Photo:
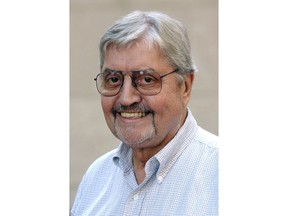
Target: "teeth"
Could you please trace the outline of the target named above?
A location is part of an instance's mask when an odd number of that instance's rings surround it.
[[[146,114],[144,112],[134,113],[121,112],[121,116],[127,118],[140,118],[145,116]]]

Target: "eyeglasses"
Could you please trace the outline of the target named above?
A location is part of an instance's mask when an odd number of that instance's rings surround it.
[[[178,71],[178,68],[173,71],[163,75],[161,75],[155,71],[150,69],[144,70],[131,71],[131,75],[130,75],[132,82],[132,86],[138,90],[142,94],[148,96],[156,95],[161,91],[162,87],[162,78]],[[124,81],[124,77],[127,73],[123,75],[122,71],[107,70],[98,74],[94,80],[96,81],[96,86],[99,93],[104,96],[109,97],[117,95],[120,91],[120,90],[123,85]]]

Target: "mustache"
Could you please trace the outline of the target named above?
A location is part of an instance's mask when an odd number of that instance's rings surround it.
[[[112,113],[115,115],[120,112],[128,111],[131,112],[138,112],[151,113],[149,112],[153,113],[153,111],[147,106],[143,104],[135,103],[129,106],[125,106],[120,104],[121,105],[117,105],[112,108]]]

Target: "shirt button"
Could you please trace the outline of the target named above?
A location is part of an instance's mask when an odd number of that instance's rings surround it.
[[[134,200],[138,200],[139,199],[139,195],[137,194],[136,193],[133,197]]]
[[[158,176],[157,179],[157,180],[159,184],[162,183],[163,179],[163,177],[162,176]]]

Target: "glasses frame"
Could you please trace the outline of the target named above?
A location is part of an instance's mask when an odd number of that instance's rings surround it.
[[[135,79],[134,81],[131,75],[130,75],[132,83],[132,85],[137,91],[143,95],[147,96],[151,96],[156,95],[160,93],[162,89],[162,78],[163,78],[171,74],[175,73],[179,71],[179,68],[176,68],[176,69],[172,71],[165,74],[160,75],[158,72],[154,71],[153,72],[158,74],[160,78],[161,84],[160,82],[160,87],[159,92],[158,92],[154,94],[145,94],[140,91],[139,90],[136,83],[135,84]],[[121,85],[119,89],[115,94],[109,95],[103,94],[99,89],[97,82],[97,80],[102,73],[103,75],[103,72],[99,73],[94,80],[96,83],[96,87],[98,92],[103,96],[108,97],[112,97],[118,94],[120,91],[124,83],[124,76],[127,75],[122,73],[124,72],[120,71],[116,71],[119,72],[122,76],[122,80],[123,80]],[[134,72],[146,71],[144,70],[138,70],[134,71],[130,71],[133,73]]]

